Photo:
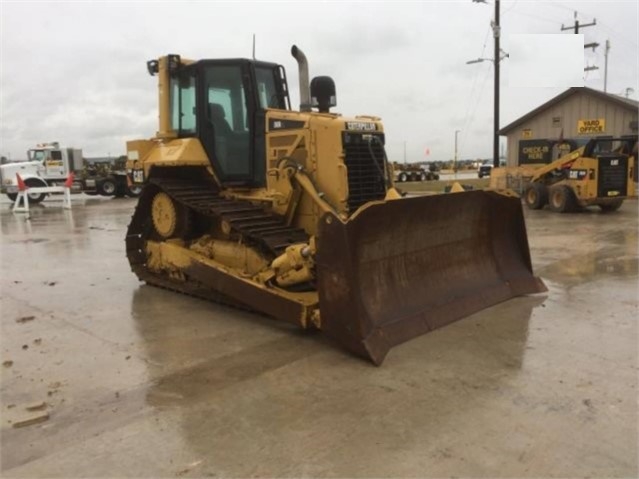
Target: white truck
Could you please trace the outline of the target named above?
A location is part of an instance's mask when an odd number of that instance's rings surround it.
[[[36,148],[28,150],[28,160],[23,162],[17,162],[0,165],[0,192],[6,194],[14,202],[18,192],[16,173],[22,178],[27,186],[33,187],[62,185],[72,171],[75,177],[72,189],[74,193],[83,192],[90,195],[97,195],[122,197],[126,195],[133,197],[138,196],[140,192],[139,187],[131,186],[127,184],[126,172],[110,169],[106,172],[100,172],[95,168],[86,166],[82,154],[82,150],[73,148],[61,148],[57,142],[39,144]],[[30,202],[35,203],[41,202],[46,197],[46,193],[34,193],[29,195]]]

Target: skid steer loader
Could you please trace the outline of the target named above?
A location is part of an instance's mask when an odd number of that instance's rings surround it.
[[[542,209],[547,203],[552,211],[564,213],[577,211],[588,206],[598,206],[603,213],[613,212],[621,207],[625,199],[636,197],[637,140],[637,136],[629,136],[621,138],[593,138],[584,146],[534,171],[524,192],[524,200],[530,209]]]
[[[329,111],[336,104],[335,85],[330,77],[315,77],[309,85],[308,66],[304,53],[294,45],[291,52],[299,64],[300,111],[291,110],[288,83],[282,65],[247,59],[189,61],[173,54],[146,63],[149,73],[159,78],[159,130],[153,139],[127,142],[127,170],[132,184],[145,185],[126,235],[127,255],[134,273],[148,284],[253,310],[307,328],[318,328],[348,350],[381,365],[390,347],[514,296],[545,291],[543,283],[533,275],[520,201],[492,192],[475,191],[430,197],[402,198],[393,185],[392,170],[384,151],[385,136],[380,118],[369,116],[343,117]]]

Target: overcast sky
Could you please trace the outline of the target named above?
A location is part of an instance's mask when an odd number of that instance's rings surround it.
[[[146,73],[145,61],[172,52],[191,59],[251,57],[253,33],[257,39],[256,58],[283,64],[287,71],[294,106],[299,104],[296,63],[290,55],[290,46],[296,44],[307,54],[311,76],[331,75],[337,84],[337,112],[347,115],[368,114],[383,117],[390,160],[403,161],[405,144],[407,161],[445,160],[453,157],[455,130],[459,130],[459,158],[492,157],[493,93],[493,64],[489,61],[467,65],[468,60],[493,57],[493,41],[490,26],[495,6],[470,1],[376,2],[38,2],[0,0],[0,141],[0,153],[15,159],[25,157],[27,149],[42,141],[59,141],[62,145],[83,148],[85,156],[124,155],[126,140],[151,137],[157,129],[157,81]],[[573,25],[575,10],[581,24],[596,21],[596,26],[582,29],[585,42],[601,43],[594,53],[586,52],[584,62],[601,68],[580,77],[585,86],[603,90],[605,41],[610,40],[608,91],[619,95],[632,87],[631,99],[638,97],[638,31],[639,1],[571,1],[501,0],[502,48],[512,56],[502,61],[501,127],[565,90],[575,75],[574,51],[560,38],[553,48],[540,36],[542,47],[526,47],[530,35],[571,34],[560,27]],[[555,86],[540,87],[521,82],[521,71]]]

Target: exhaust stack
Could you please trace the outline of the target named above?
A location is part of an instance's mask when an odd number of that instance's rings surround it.
[[[311,102],[309,82],[309,78],[308,63],[305,55],[297,46],[293,45],[291,51],[291,53],[298,63],[299,75],[300,103],[300,112],[307,112],[312,111],[311,106]]]

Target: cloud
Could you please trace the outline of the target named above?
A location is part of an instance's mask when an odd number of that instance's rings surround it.
[[[467,60],[493,54],[490,27],[493,6],[443,0],[420,2],[285,2],[167,2],[149,3],[65,2],[35,4],[24,2],[4,3],[0,24],[0,149],[17,157],[38,141],[57,140],[83,148],[90,157],[124,151],[126,137],[152,137],[157,128],[157,83],[145,71],[145,61],[171,52],[190,59],[250,57],[254,33],[257,39],[257,58],[281,63],[287,70],[293,106],[299,103],[297,67],[289,49],[296,43],[309,57],[311,75],[328,74],[337,83],[338,111],[344,115],[373,114],[384,118],[389,155],[402,158],[405,141],[409,161],[422,160],[425,147],[431,146],[431,159],[446,159],[452,155],[454,130],[462,129],[461,148],[471,156],[490,156],[492,151],[492,72],[489,65],[466,65]],[[637,4],[610,1],[604,3],[574,2],[575,8],[597,18],[598,26],[587,33],[602,44],[609,35],[611,43],[609,91],[637,87]],[[508,52],[510,35],[520,33],[558,33],[562,22],[571,23],[572,13],[541,0],[537,2],[502,2],[502,47]],[[502,82],[502,124],[506,124],[561,92],[556,88],[521,89],[508,87]],[[601,87],[603,80],[589,79],[585,86]],[[509,66],[506,60],[502,72],[507,79]]]

